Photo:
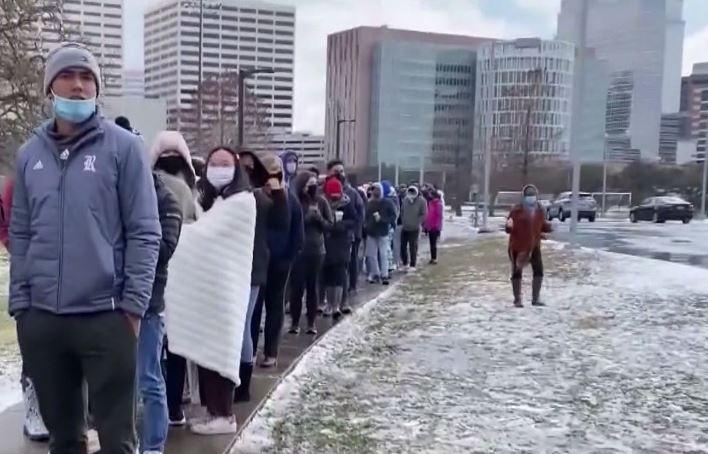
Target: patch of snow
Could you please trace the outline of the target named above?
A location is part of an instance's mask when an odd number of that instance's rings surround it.
[[[708,438],[704,432],[708,419],[708,361],[708,330],[708,270],[586,249],[570,249],[562,244],[550,242],[543,249],[547,276],[544,296],[549,308],[512,309],[504,242],[501,236],[464,250],[470,265],[442,265],[433,272],[414,275],[324,338],[283,383],[244,433],[235,453],[357,453],[464,452],[681,453],[708,452]]]

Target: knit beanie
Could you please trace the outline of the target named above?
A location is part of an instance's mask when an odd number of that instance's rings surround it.
[[[53,82],[60,73],[70,68],[79,68],[87,70],[91,72],[95,80],[98,94],[100,90],[101,81],[99,65],[95,57],[90,50],[80,43],[69,42],[63,44],[49,53],[47,57],[44,76],[44,93],[49,94]]]
[[[343,187],[340,181],[336,178],[330,176],[325,182],[323,190],[327,196],[341,196],[343,192]]]

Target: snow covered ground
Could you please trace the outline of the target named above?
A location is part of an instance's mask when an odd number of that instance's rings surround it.
[[[546,308],[511,309],[507,262],[503,235],[493,235],[444,250],[439,267],[429,267],[405,279],[381,298],[338,325],[303,359],[245,431],[234,453],[630,453],[708,453],[708,385],[707,339],[708,271],[671,263],[589,250],[571,250],[556,242],[545,245],[547,277]]]

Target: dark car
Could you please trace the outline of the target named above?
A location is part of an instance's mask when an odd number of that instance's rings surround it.
[[[693,205],[686,201],[678,197],[670,196],[664,196],[662,197],[652,197],[645,200],[638,206],[632,207],[630,211],[630,221],[634,223],[641,221],[651,221],[655,223],[663,223],[669,220],[674,220],[681,221],[686,225],[693,219],[694,211]]]

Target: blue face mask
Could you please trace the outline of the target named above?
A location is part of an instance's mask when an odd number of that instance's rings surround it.
[[[81,123],[87,120],[96,111],[96,97],[84,100],[63,98],[53,94],[53,105],[55,116],[56,116],[72,123]]]
[[[532,207],[536,205],[537,201],[537,197],[535,196],[525,196],[524,199],[524,204],[528,207]]]

